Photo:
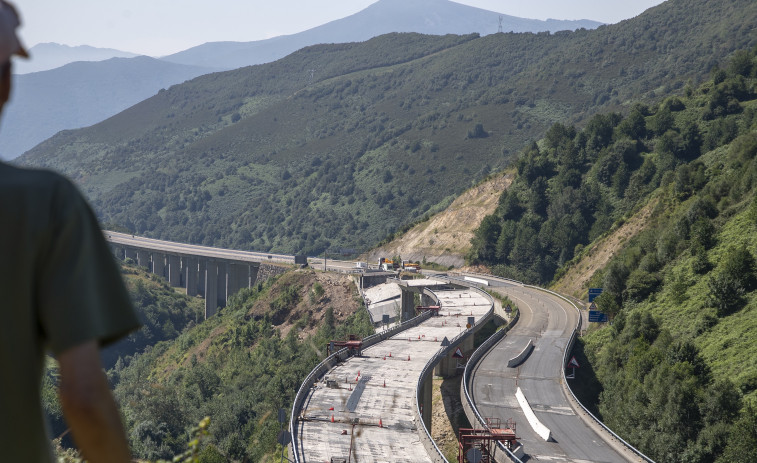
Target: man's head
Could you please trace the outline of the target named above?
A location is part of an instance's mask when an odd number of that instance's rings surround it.
[[[0,0],[0,111],[9,98],[11,81],[11,56],[16,55],[24,57],[28,57],[27,53],[21,44],[16,34],[16,28],[21,24],[15,8],[4,0]]]

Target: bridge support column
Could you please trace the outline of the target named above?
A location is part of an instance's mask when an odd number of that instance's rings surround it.
[[[241,289],[250,287],[250,266],[248,265],[236,263],[229,263],[228,266],[227,295],[227,299],[237,293]]]
[[[136,253],[137,255],[137,265],[141,267],[147,268],[149,272],[151,269],[150,253],[148,250],[138,249]]]
[[[218,262],[214,261],[206,261],[205,264],[206,268],[204,289],[205,301],[205,318],[207,319],[216,313],[218,306]]]
[[[415,308],[414,293],[410,291],[407,291],[403,289],[401,292],[401,321],[403,322],[412,318],[415,316]]]
[[[114,255],[118,260],[124,260],[125,257],[123,248],[116,246],[111,243],[111,248]]]
[[[434,369],[434,375],[439,376],[445,378],[453,377],[458,373],[457,368],[457,361],[463,359],[458,359],[452,356],[455,350],[456,349],[452,349],[447,355],[441,358],[439,362]]]
[[[207,260],[203,259],[200,259],[198,265],[198,295],[204,298],[206,293],[205,290],[206,285],[205,285],[207,270]]]
[[[227,277],[228,273],[227,268],[228,264],[225,262],[217,262],[217,305],[220,307],[225,307],[227,299]]]
[[[185,262],[184,269],[184,274],[186,290],[187,295],[192,296],[196,296],[198,293],[198,259],[193,257],[187,257]]]
[[[181,260],[179,256],[175,255],[167,255],[168,265],[168,279],[170,286],[175,287],[179,287],[181,283]]]
[[[257,277],[260,265],[259,263],[253,263],[249,265],[249,282],[248,287],[253,287],[257,281]]]
[[[137,253],[136,249],[132,248],[124,248],[124,259],[129,258],[135,261],[136,263],[137,257]]]
[[[165,278],[165,262],[166,258],[165,254],[155,252],[152,254],[152,258],[153,264],[152,273]]]
[[[433,375],[428,375],[425,380],[422,387],[422,419],[427,429],[431,432],[432,404],[432,397]]]

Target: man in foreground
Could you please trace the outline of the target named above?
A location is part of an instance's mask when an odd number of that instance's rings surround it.
[[[54,173],[17,168],[0,162],[0,322],[0,460],[18,462],[54,462],[41,404],[40,389],[46,351],[51,351],[59,361],[61,403],[65,417],[78,447],[89,462],[129,462],[130,454],[123,426],[100,362],[99,347],[123,337],[139,325],[117,267],[90,208],[77,190],[69,181]],[[20,22],[14,8],[4,0],[0,0],[0,111],[9,97],[11,86],[11,55],[27,56],[14,33]]]

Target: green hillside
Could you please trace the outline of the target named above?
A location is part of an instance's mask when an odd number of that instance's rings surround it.
[[[586,400],[590,401],[608,426],[658,462],[754,462],[757,454],[757,343],[757,88],[757,48],[738,51],[698,89],[690,88],[653,106],[637,104],[626,118],[614,113],[595,115],[582,131],[563,124],[553,124],[542,141],[527,148],[517,162],[518,177],[501,196],[497,211],[483,220],[474,239],[470,260],[489,265],[497,273],[543,283],[561,276],[569,277],[596,239],[614,231],[638,209],[652,208],[648,223],[618,249],[608,265],[594,274],[587,286],[605,288],[595,303],[614,320],[611,326],[592,327],[578,350],[586,353],[581,382],[573,385]],[[586,379],[596,374],[594,384]]]
[[[592,31],[533,34],[496,34],[484,37],[390,34],[361,43],[315,46],[304,49],[274,63],[204,76],[166,90],[108,120],[87,129],[62,132],[25,155],[21,163],[57,168],[74,177],[93,201],[104,222],[152,237],[235,248],[316,254],[327,248],[365,249],[404,225],[443,205],[482,176],[509,164],[512,156],[530,140],[539,139],[554,122],[579,123],[601,109],[627,109],[633,100],[653,101],[704,79],[712,66],[734,50],[754,44],[757,7],[752,1],[671,0],[633,19]]]
[[[206,416],[210,417],[209,434],[202,444],[200,461],[263,461],[274,452],[280,452],[276,439],[281,426],[277,420],[279,408],[288,412],[301,381],[326,355],[326,347],[331,339],[346,339],[349,333],[363,337],[373,333],[373,327],[353,282],[348,276],[323,273],[311,269],[293,270],[240,292],[218,314],[207,320],[194,321],[203,299],[187,297],[168,287],[164,280],[127,264],[124,274],[132,298],[144,324],[144,328],[107,351],[116,361],[106,361],[107,373],[123,416],[133,455],[141,460],[169,460],[186,450],[191,430]],[[50,360],[43,389],[45,408],[54,436],[60,436],[67,428],[56,396],[57,366]],[[74,444],[65,438],[62,443],[64,449]]]

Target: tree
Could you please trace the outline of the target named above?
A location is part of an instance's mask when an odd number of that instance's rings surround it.
[[[728,443],[723,453],[717,461],[719,463],[752,463],[757,462],[757,408],[754,404],[748,403],[743,409],[739,418],[732,427]]]
[[[472,247],[470,257],[473,262],[491,263],[495,261],[496,251],[496,243],[501,231],[499,220],[495,215],[488,215],[482,221],[478,229],[474,232],[474,236],[471,241]]]

